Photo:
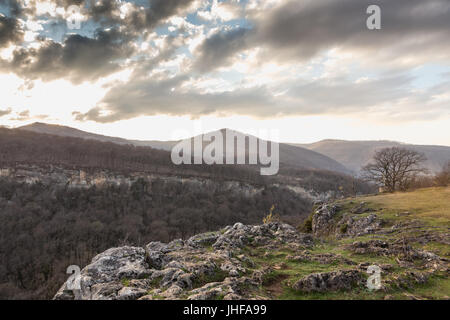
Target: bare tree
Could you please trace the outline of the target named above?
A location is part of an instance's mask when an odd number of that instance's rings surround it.
[[[418,174],[428,172],[425,168],[421,166],[426,159],[424,154],[408,149],[396,147],[382,149],[376,152],[371,163],[362,168],[363,176],[368,180],[374,182],[383,188],[386,192],[393,192],[399,190],[405,190],[408,188],[409,184]]]

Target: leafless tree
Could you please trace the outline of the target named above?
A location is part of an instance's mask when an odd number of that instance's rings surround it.
[[[411,150],[399,147],[383,148],[376,152],[371,163],[362,168],[363,176],[368,180],[374,182],[383,188],[386,192],[393,192],[399,190],[405,190],[408,188],[409,184],[418,174],[428,172],[425,168],[421,166],[426,159],[424,154]]]

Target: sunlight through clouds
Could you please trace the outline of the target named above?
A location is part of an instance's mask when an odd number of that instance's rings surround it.
[[[67,28],[68,2],[57,0],[36,1],[17,0],[21,10],[11,8],[9,2],[0,5],[0,22],[3,27],[0,37],[0,84],[2,88],[1,110],[13,110],[0,118],[1,124],[16,126],[41,119],[58,122],[77,127],[118,129],[114,135],[124,136],[124,123],[158,123],[158,119],[176,119],[177,125],[189,126],[189,119],[205,118],[221,127],[239,124],[236,130],[245,131],[248,123],[276,125],[292,133],[301,125],[309,129],[321,123],[326,136],[348,136],[345,132],[352,132],[357,136],[369,138],[373,135],[357,124],[362,120],[379,125],[383,134],[395,134],[390,125],[396,123],[399,139],[447,143],[440,137],[442,124],[449,121],[449,102],[448,77],[450,73],[449,4],[444,0],[431,0],[425,5],[419,0],[378,1],[383,13],[383,28],[374,33],[366,28],[368,0],[346,0],[338,1],[250,0],[98,1],[80,6],[81,27],[78,31]],[[436,130],[421,131],[417,129],[434,123]],[[290,140],[296,135],[288,133],[285,138]],[[342,119],[358,119],[347,122]],[[410,10],[401,10],[408,5]]]

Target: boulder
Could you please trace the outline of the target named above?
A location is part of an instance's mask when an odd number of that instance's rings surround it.
[[[94,257],[89,265],[82,269],[79,278],[81,299],[109,299],[115,294],[113,290],[120,289],[116,284],[123,279],[137,279],[147,277],[152,273],[146,260],[145,252],[144,248],[124,246],[126,247],[112,248]],[[71,295],[67,281],[56,294],[55,299],[64,299]],[[111,284],[110,286],[105,284]]]
[[[314,273],[302,278],[293,285],[293,289],[307,293],[312,292],[323,292],[330,291],[349,290],[353,288],[358,286],[362,286],[363,282],[363,276],[360,270],[342,270],[338,271],[319,273]]]

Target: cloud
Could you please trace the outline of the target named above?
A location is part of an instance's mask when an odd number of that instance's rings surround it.
[[[369,0],[331,0],[297,1],[286,1],[271,10],[257,11],[248,15],[252,25],[252,32],[245,32],[241,29],[216,33],[206,39],[199,48],[197,65],[201,65],[204,56],[208,59],[206,71],[210,70],[212,66],[221,66],[231,62],[234,55],[241,51],[256,47],[263,47],[265,51],[260,60],[297,61],[305,61],[314,57],[321,52],[334,48],[342,48],[367,57],[373,60],[383,60],[383,63],[416,65],[432,57],[448,61],[450,57],[450,2],[446,0],[379,0],[375,2],[382,9],[382,30],[369,30],[366,26],[367,15],[365,10],[375,1]]]
[[[47,81],[63,78],[68,79],[76,84],[85,81],[93,81],[117,71],[124,66],[126,60],[134,54],[139,41],[145,40],[149,32],[161,22],[182,10],[187,9],[195,1],[191,0],[150,0],[148,8],[139,6],[131,2],[126,2],[127,10],[121,12],[121,1],[104,0],[92,2],[92,6],[85,7],[86,1],[78,0],[54,0],[55,8],[65,8],[73,4],[81,6],[88,19],[99,22],[101,26],[91,36],[84,33],[76,34],[68,34],[61,43],[46,36],[39,36],[32,46],[22,46],[23,31],[19,28],[18,19],[0,16],[0,48],[12,44],[19,46],[13,53],[13,57],[11,61],[0,59],[0,70],[6,72],[13,72],[22,77],[29,79],[40,79]],[[13,12],[13,5],[17,7],[17,14],[23,14],[22,2],[12,0],[3,4],[11,6],[10,11]],[[28,9],[28,18],[32,17],[31,12],[36,12],[37,2],[32,0]],[[53,24],[60,24],[61,15]]]
[[[172,115],[188,115],[195,117],[210,114],[219,114],[223,112],[244,113],[255,113],[264,112],[277,105],[265,88],[244,88],[231,92],[209,93],[201,93],[183,89],[183,84],[190,79],[187,74],[171,78],[161,79],[151,78],[134,81],[112,88],[106,95],[102,102],[95,108],[84,114],[75,114],[78,121],[91,120],[102,122],[112,122],[124,119],[128,119],[143,115],[167,114]]]
[[[0,5],[4,6],[8,8],[10,12],[10,15],[14,17],[21,15],[23,11],[23,9],[20,3],[20,1],[16,0],[0,0]]]
[[[9,120],[16,121],[25,121],[30,119],[30,111],[28,110],[24,110],[24,111],[16,113],[15,117],[9,119]]]
[[[0,48],[6,47],[10,44],[19,42],[23,40],[24,34],[20,27],[19,21],[15,18],[6,17],[0,14]]]
[[[188,115],[195,117],[210,115],[218,116],[235,114],[252,116],[258,118],[271,118],[285,116],[314,115],[336,113],[343,115],[352,114],[379,113],[380,117],[387,116],[403,118],[414,115],[409,119],[428,116],[433,119],[445,112],[448,101],[434,101],[432,97],[439,92],[445,94],[445,86],[441,86],[422,92],[414,92],[412,86],[413,78],[405,74],[391,75],[387,74],[376,79],[355,82],[347,78],[337,78],[329,81],[317,80],[290,84],[282,94],[276,94],[276,89],[266,86],[244,87],[218,92],[202,92],[195,89],[195,81],[187,75],[163,79],[155,78],[141,79],[111,88],[101,102],[97,106],[86,113],[75,113],[76,120],[81,121],[90,120],[105,123],[134,118],[140,116],[148,116],[160,114],[173,115]]]
[[[6,115],[8,115],[12,112],[11,108],[9,108],[5,110],[1,110],[0,108],[0,117],[2,117]]]
[[[120,68],[119,61],[128,58],[133,52],[134,48],[130,45],[132,38],[127,35],[120,32],[115,29],[109,30],[98,30],[94,38],[85,37],[77,34],[71,35],[66,38],[63,44],[49,40],[42,40],[39,48],[21,48],[14,51],[12,61],[0,63],[0,68],[13,72],[27,79],[35,79],[52,80],[60,78],[70,79],[75,83],[97,79],[100,77],[108,75],[116,71]]]
[[[196,1],[192,0],[149,0],[146,6],[139,5],[131,1],[123,2],[112,0],[101,0],[96,2],[87,8],[87,15],[97,21],[101,21],[104,25],[110,25],[119,24],[128,29],[136,31],[147,31],[152,29],[160,23],[174,15],[178,14],[183,10],[189,8],[190,5]]]
[[[426,64],[450,65],[450,2],[446,0],[306,0],[234,1],[166,0],[132,1],[104,0],[94,1],[92,6],[85,6],[84,0],[52,0],[57,9],[35,17],[38,2],[30,0],[30,6],[25,8],[22,1],[0,0],[9,6],[10,16],[0,16],[0,46],[5,46],[10,51],[0,53],[6,60],[0,60],[0,71],[18,74],[23,80],[45,80],[68,79],[76,84],[86,81],[104,80],[105,96],[100,100],[83,107],[73,115],[80,121],[112,122],[141,116],[162,114],[199,116],[240,114],[263,118],[279,116],[360,113],[369,112],[404,119],[434,117],[448,113],[449,93],[444,82],[425,75],[431,68],[413,69]],[[53,24],[64,24],[63,9],[72,4],[81,4],[83,17],[87,19],[78,33],[57,37]],[[366,28],[367,8],[371,3],[381,6],[382,29],[373,31]],[[23,34],[29,31],[27,21],[36,22],[42,29],[31,30],[38,35],[36,40],[23,42]],[[129,78],[110,81],[107,76],[125,69],[130,72]],[[199,8],[201,13],[194,14],[193,8]],[[418,88],[417,82],[425,83],[422,87]],[[414,77],[423,77],[419,82]]]
[[[251,31],[250,29],[244,28],[235,28],[237,29],[228,30],[224,32],[220,31],[215,33],[204,41],[196,50],[196,61],[194,65],[195,69],[201,72],[206,72],[225,65],[229,64],[235,54],[244,50],[248,47],[247,38]]]
[[[197,15],[202,19],[209,21],[214,21],[218,20],[223,21],[229,21],[238,18],[242,12],[242,8],[239,4],[239,0],[235,1],[221,2],[216,1],[218,0],[213,0],[209,11],[207,10],[201,10],[197,11]]]
[[[14,116],[7,120],[14,121],[27,121],[32,119],[39,120],[44,120],[49,118],[49,116],[44,114],[38,115],[31,115],[29,110],[23,110],[25,111],[17,112],[16,112]],[[10,109],[8,113],[5,114],[11,114],[12,112]],[[0,117],[2,116],[0,110]]]

